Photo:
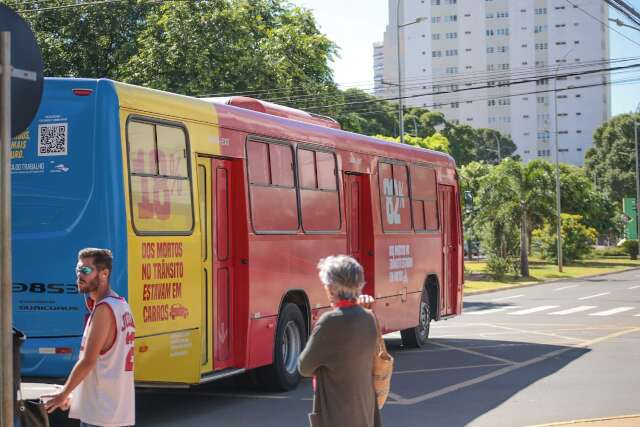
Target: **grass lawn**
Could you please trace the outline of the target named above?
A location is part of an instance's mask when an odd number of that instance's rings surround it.
[[[608,257],[580,260],[563,267],[563,272],[559,273],[556,265],[538,258],[529,258],[530,277],[522,278],[507,277],[501,281],[495,281],[485,271],[486,261],[471,261],[465,260],[465,266],[466,272],[464,290],[470,293],[476,291],[500,288],[507,288],[516,285],[534,283],[550,280],[586,276],[617,271],[633,267],[640,267],[640,260],[631,260],[627,257]]]

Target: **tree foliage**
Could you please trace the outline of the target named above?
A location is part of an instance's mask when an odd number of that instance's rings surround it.
[[[582,215],[562,214],[561,217],[562,252],[564,261],[568,263],[584,257],[590,253],[595,242],[597,232],[594,228],[588,227],[582,223]],[[550,223],[546,223],[543,228],[534,231],[534,245],[540,252],[542,257],[557,262],[557,228]]]
[[[586,152],[585,163],[587,175],[592,181],[596,182],[597,187],[602,189],[608,199],[620,205],[623,198],[635,195],[635,157],[634,122],[640,122],[640,114],[623,114],[614,117],[600,126],[593,135],[594,146]]]

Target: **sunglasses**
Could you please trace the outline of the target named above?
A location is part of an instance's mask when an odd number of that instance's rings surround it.
[[[76,268],[76,272],[86,275],[91,274],[94,270],[94,268],[89,266],[82,266]]]

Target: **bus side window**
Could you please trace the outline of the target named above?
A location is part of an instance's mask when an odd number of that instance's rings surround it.
[[[247,143],[247,163],[250,193],[250,205],[253,228],[256,233],[281,234],[294,233],[298,230],[299,224],[296,194],[293,175],[293,155],[292,148],[288,144],[268,143],[249,139]]]
[[[190,177],[188,170],[188,149],[185,129],[178,124],[174,125],[161,124],[141,119],[132,119],[127,122],[127,134],[132,222],[136,232],[149,234],[182,233],[190,233],[193,226],[193,208]]]
[[[412,204],[414,223],[414,227],[417,232],[432,231],[438,231],[438,225],[437,203],[436,188],[436,180],[435,169],[415,165],[413,169],[412,174]]]
[[[411,217],[409,203],[409,189],[407,171],[407,167],[402,164],[394,164],[383,162],[379,162],[379,180],[378,180],[380,196],[382,224],[384,232],[407,232],[412,230]]]
[[[298,173],[300,189],[300,197],[302,217],[302,225],[305,232],[317,233],[322,232],[335,232],[341,229],[341,223],[336,168],[336,159],[334,153],[308,149],[298,148]]]

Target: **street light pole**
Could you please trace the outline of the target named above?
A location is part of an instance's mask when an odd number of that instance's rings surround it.
[[[404,137],[403,100],[402,82],[401,53],[400,49],[401,47],[400,35],[401,37],[400,29],[407,26],[420,22],[426,19],[425,17],[420,17],[411,22],[404,24],[400,24],[400,13],[402,0],[397,0],[396,25],[397,53],[398,77],[398,90],[399,112],[399,125],[400,143],[404,143]]]
[[[500,142],[499,138],[497,134],[494,134],[494,135],[497,145],[498,162],[501,163],[501,149]]]
[[[572,48],[565,54],[556,67],[554,78],[554,89],[553,93],[554,97],[554,103],[555,143],[555,170],[556,192],[556,210],[557,216],[556,220],[557,224],[556,230],[557,234],[557,247],[558,269],[559,273],[563,271],[563,254],[562,247],[561,224],[561,188],[560,181],[559,158],[558,126],[557,95],[557,82],[559,69],[560,65],[575,48]]]
[[[396,33],[397,43],[397,55],[398,75],[399,115],[399,129],[400,143],[403,144],[404,142],[404,138],[403,107],[402,81],[401,58],[401,53],[400,49],[401,45],[400,40],[400,16],[401,0],[397,0],[397,8],[396,19],[397,29]]]
[[[634,119],[634,128],[635,150],[635,168],[636,190],[635,211],[636,209],[636,239],[640,241],[640,176],[639,169],[640,171],[639,163],[638,138],[638,128],[640,124],[638,121],[638,115],[640,115],[640,102],[636,109],[636,116]]]

